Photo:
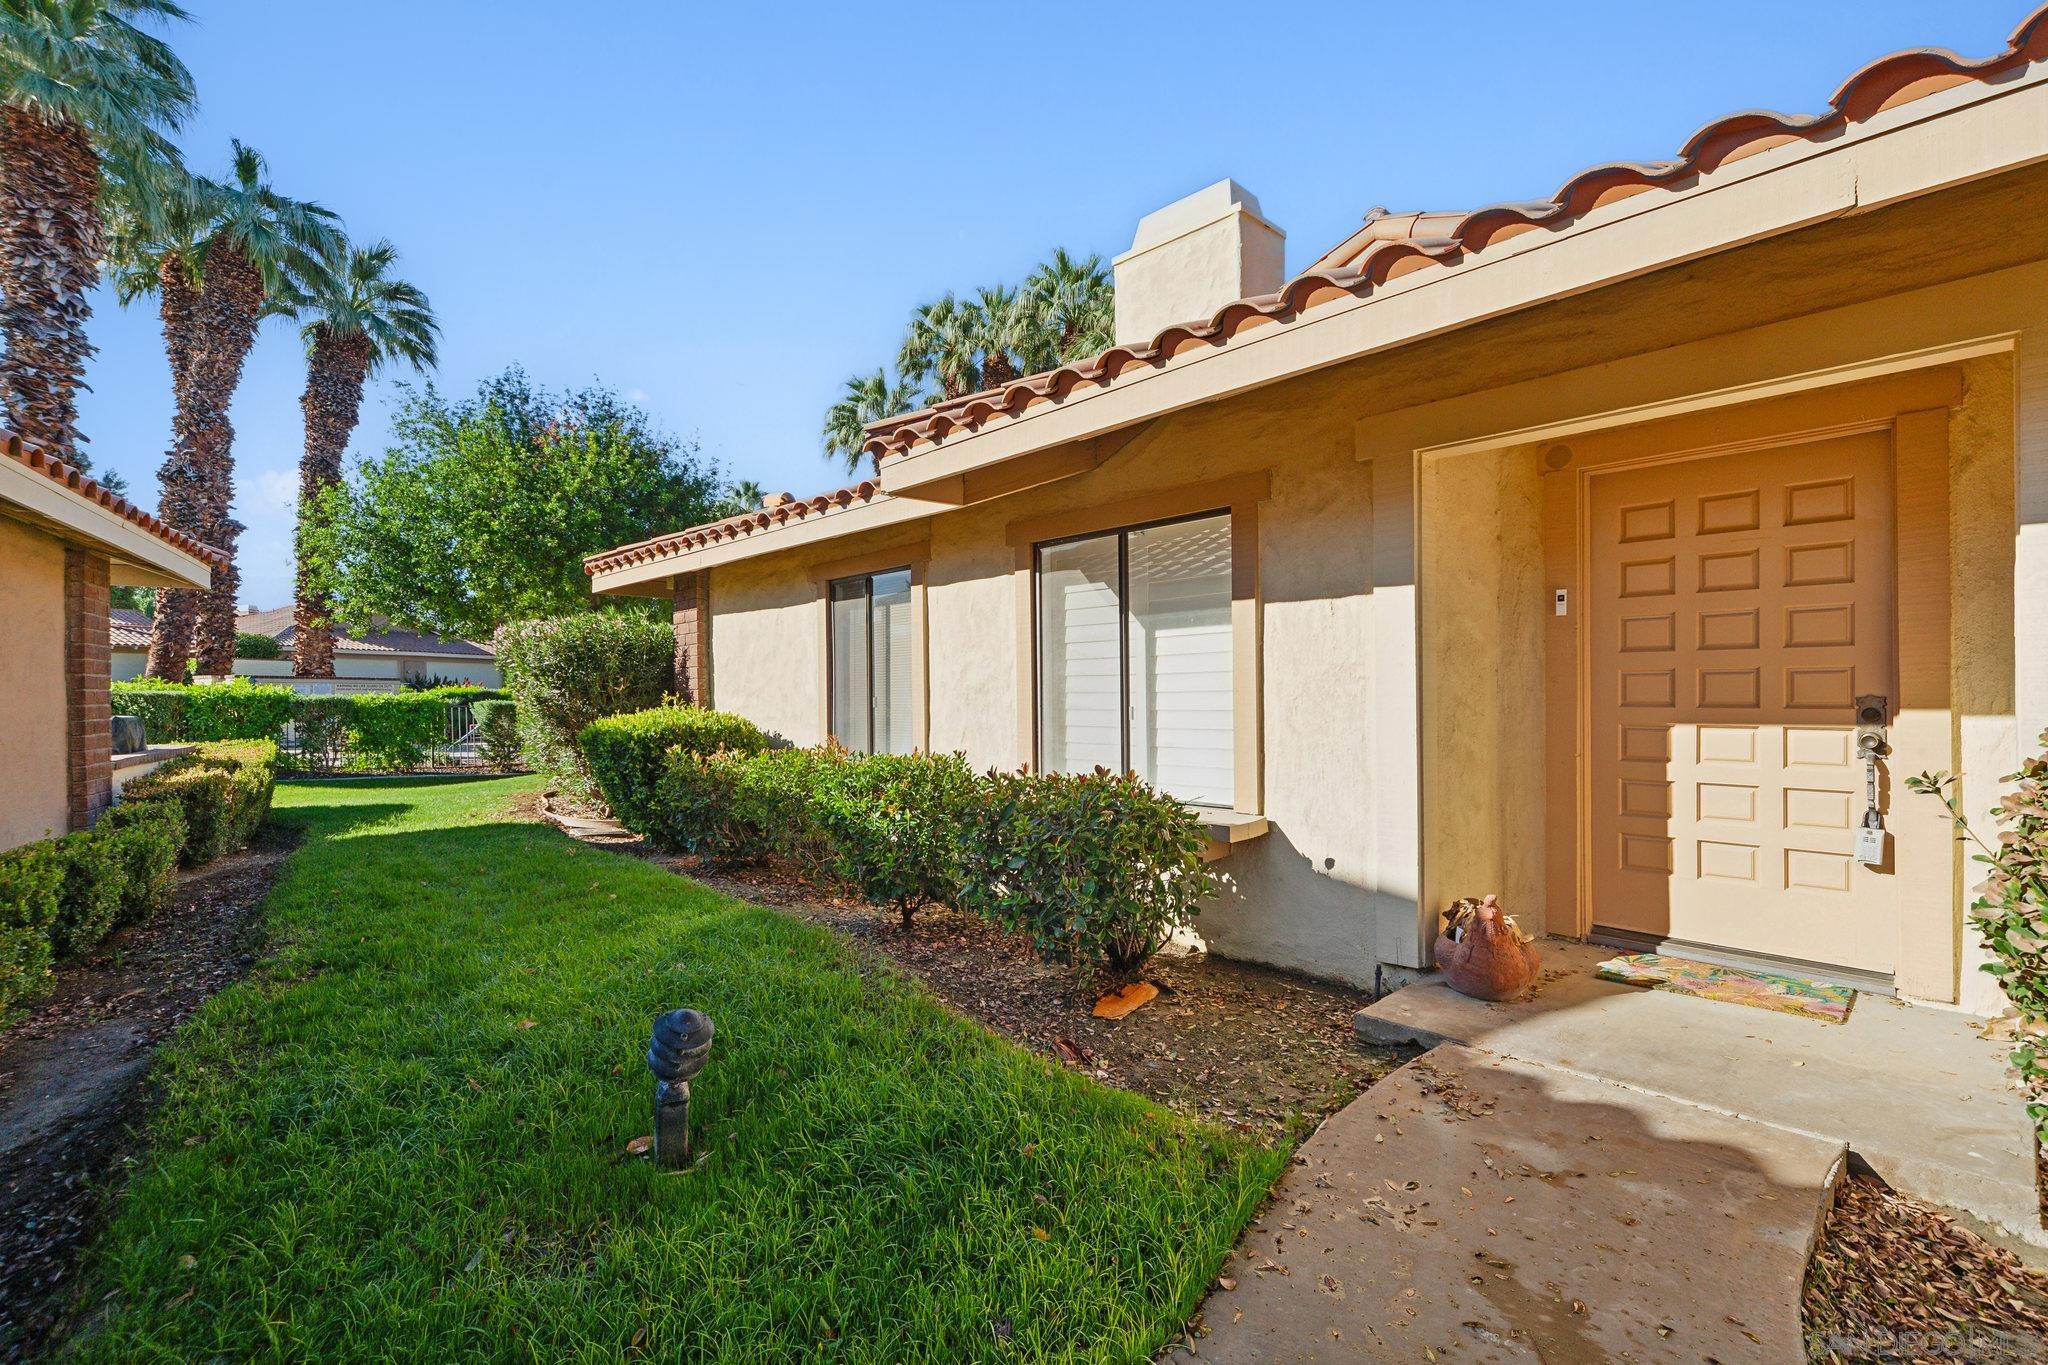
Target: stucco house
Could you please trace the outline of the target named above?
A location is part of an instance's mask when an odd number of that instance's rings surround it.
[[[406,682],[434,678],[493,689],[503,683],[493,649],[483,644],[402,630],[372,629],[346,632],[335,641],[335,680],[342,690],[396,690]],[[291,606],[244,613],[237,617],[238,632],[268,636],[279,643],[284,657],[276,660],[236,659],[235,675],[283,682],[292,676],[290,657],[294,629]],[[111,614],[112,676],[117,681],[141,677],[147,662],[151,622],[143,613],[117,608]]]
[[[1988,1004],[1963,921],[1969,870],[1935,802],[1906,794],[1902,778],[1926,768],[1964,771],[1964,806],[1980,811],[2048,722],[2048,20],[2037,13],[1989,58],[1902,51],[1855,71],[1816,114],[1738,113],[1709,123],[1665,161],[1594,166],[1544,198],[1447,213],[1368,213],[1356,231],[1283,280],[1281,232],[1228,180],[1146,217],[1116,266],[1117,345],[1097,357],[870,427],[876,478],[590,557],[594,590],[674,599],[680,686],[800,742],[963,751],[978,765],[1127,766],[1205,812],[1225,889],[1196,926],[1213,951],[1358,983],[1427,966],[1440,912],[1453,898],[1495,892],[1535,930],[1797,970],[1932,1003]]]
[[[7,787],[0,805],[0,850],[91,824],[113,799],[115,776],[109,701],[109,585],[207,588],[220,554],[13,436],[0,436],[0,699],[0,765]]]

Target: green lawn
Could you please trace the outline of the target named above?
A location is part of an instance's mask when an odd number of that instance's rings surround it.
[[[168,1091],[146,1157],[99,1243],[91,1295],[111,1295],[73,1349],[101,1359],[400,1357],[918,1360],[1146,1357],[1186,1317],[1286,1158],[1072,1074],[948,1014],[916,984],[874,968],[827,932],[724,897],[634,859],[587,848],[506,812],[533,779],[282,786],[278,817],[308,832],[267,906],[272,952],[249,979],[214,998],[167,1047],[160,1070]],[[707,1010],[719,1030],[709,1068],[693,1088],[702,1164],[672,1175],[622,1152],[649,1124],[651,1082],[641,1060],[652,1015],[683,1003]]]

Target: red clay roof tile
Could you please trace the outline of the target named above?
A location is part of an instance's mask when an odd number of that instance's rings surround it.
[[[46,455],[40,448],[29,445],[13,434],[0,432],[0,448],[6,456],[45,476],[88,501],[97,504],[168,544],[217,568],[226,566],[227,557],[225,553],[163,522],[157,517],[114,493],[72,466]]]
[[[1547,200],[1492,205],[1455,217],[1444,234],[1389,238],[1355,233],[1358,249],[1345,259],[1341,248],[1274,294],[1237,300],[1204,320],[1168,327],[1147,344],[1117,345],[1094,357],[867,426],[866,450],[879,459],[898,457],[920,443],[939,443],[958,430],[972,431],[996,416],[1014,416],[1039,403],[1062,400],[1078,389],[1104,387],[1135,370],[1157,369],[1189,348],[1222,346],[1250,327],[1293,320],[1324,302],[1365,296],[1394,277],[1429,266],[1452,265],[1498,241],[1540,228],[1561,226],[1607,203],[1652,190],[1674,188],[1720,166],[1794,140],[1813,141],[1904,103],[1968,82],[1987,82],[2048,56],[2048,4],[2018,24],[2002,51],[1974,62],[1942,49],[1909,49],[1867,63],[1838,88],[1825,112],[1806,116],[1747,110],[1717,119],[1692,136],[1671,161],[1597,165],[1574,176]],[[1427,226],[1450,216],[1424,215]]]

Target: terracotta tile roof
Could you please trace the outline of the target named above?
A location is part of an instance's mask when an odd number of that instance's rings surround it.
[[[957,431],[973,431],[989,420],[1110,384],[1129,373],[1158,368],[1187,351],[1222,345],[1258,326],[1289,323],[1323,303],[1367,296],[1380,285],[1416,270],[1453,265],[1491,245],[1539,228],[1556,228],[1609,203],[1645,192],[1682,188],[1703,172],[1796,140],[1817,141],[1892,108],[1968,82],[1989,82],[2048,56],[2048,4],[2019,23],[2002,51],[1974,62],[1942,49],[1911,49],[1890,54],[1861,67],[1838,88],[1824,112],[1805,116],[1750,110],[1719,118],[1693,135],[1669,161],[1597,165],[1571,178],[1549,199],[1489,206],[1460,215],[1416,215],[1415,235],[1393,236],[1362,230],[1276,293],[1230,302],[1206,320],[1168,327],[1146,344],[1118,345],[1091,358],[867,426],[866,450],[881,459],[899,456],[922,442],[939,442]]]
[[[474,642],[403,630],[352,631],[336,637],[335,648],[338,653],[363,654],[423,654],[492,659],[496,656],[491,648]],[[237,631],[268,636],[288,646],[294,633],[294,610],[290,605],[277,608],[240,614],[237,618]]]
[[[153,620],[142,612],[126,609],[114,608],[109,610],[110,624],[110,646],[117,650],[147,651],[149,647]]]
[[[165,523],[157,517],[109,490],[75,468],[50,456],[11,433],[0,432],[0,448],[7,457],[46,477],[88,501],[94,502],[168,544],[217,568],[226,566],[227,557],[224,553]]]
[[[803,500],[791,500],[772,506],[593,554],[584,560],[585,573],[594,574],[615,570],[687,550],[739,539],[790,521],[831,514],[858,505],[887,500],[887,496],[872,479]]]

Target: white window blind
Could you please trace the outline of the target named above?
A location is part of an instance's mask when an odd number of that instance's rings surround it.
[[[1227,807],[1233,799],[1234,743],[1230,517],[1218,515],[1042,546],[1038,552],[1040,753],[1047,770],[1085,772],[1099,766],[1130,772],[1186,802]]]
[[[912,697],[915,642],[911,622],[911,574],[905,569],[833,581],[829,593],[829,690],[830,734],[838,743],[855,752],[909,753],[916,745]]]
[[[873,753],[909,754],[914,747],[911,683],[913,662],[910,575],[906,569],[873,576],[870,605],[873,737]]]
[[[1119,596],[1119,537],[1111,535],[1045,547],[1039,555],[1041,761],[1048,771],[1086,773],[1098,766],[1124,771]]]
[[[1132,770],[1154,786],[1195,804],[1229,806],[1233,797],[1233,668],[1232,664],[1230,524],[1227,515],[1129,532],[1127,558]]]

